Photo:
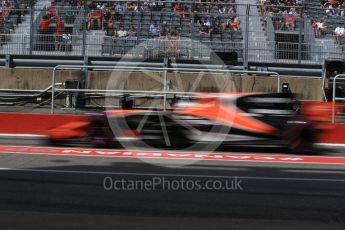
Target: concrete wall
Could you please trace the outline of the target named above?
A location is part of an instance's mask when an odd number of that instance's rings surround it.
[[[52,70],[36,69],[15,69],[5,68],[0,70],[0,89],[15,89],[38,90],[42,90],[46,88],[51,85],[52,77]],[[79,79],[81,75],[80,71],[71,70],[67,71],[57,72],[56,77],[56,82],[63,82],[64,80],[75,79]]]
[[[176,73],[169,73],[168,78],[171,82],[169,86],[171,91],[189,91],[198,92],[202,91],[221,92],[233,92],[237,91],[246,92],[277,92],[277,78],[275,77],[250,76],[226,75],[220,75],[204,74],[200,75],[196,74]],[[107,72],[90,72],[88,79],[89,85],[90,88],[99,89],[136,90],[162,90],[164,77],[162,73],[133,73],[115,72],[111,73]],[[289,84],[291,91],[297,95],[297,98],[307,100],[323,100],[322,83],[321,79],[300,78],[288,77],[281,77],[281,83],[285,82]]]
[[[246,76],[242,77],[233,75],[220,75],[204,74],[199,76],[198,74],[181,74],[169,73],[167,78],[171,80],[170,90],[175,91],[228,91],[259,92],[276,92],[277,88],[277,79],[273,77]],[[162,73],[144,73],[106,72],[108,71],[96,72],[90,71],[87,78],[88,88],[94,89],[143,90],[162,90],[164,77]],[[0,69],[0,89],[29,89],[34,90],[43,89],[51,85],[52,70],[30,69]],[[298,99],[311,100],[322,100],[322,80],[318,79],[282,77],[281,83],[285,82],[289,83],[292,92],[297,94]],[[57,82],[61,82],[72,79],[78,79],[82,76],[82,71],[72,70],[66,71],[58,71],[56,76]]]

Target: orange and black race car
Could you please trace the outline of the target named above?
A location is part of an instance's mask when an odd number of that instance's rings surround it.
[[[291,151],[306,152],[313,150],[313,144],[317,140],[318,124],[322,121],[328,120],[330,116],[330,108],[322,103],[307,103],[302,105],[295,100],[291,94],[279,93],[272,94],[262,93],[207,93],[195,95],[192,99],[178,101],[169,111],[149,110],[142,110],[130,108],[107,111],[101,114],[90,116],[89,122],[79,123],[70,123],[49,131],[49,138],[52,143],[57,144],[85,143],[94,146],[117,147],[121,145],[126,148],[149,147],[170,148],[182,148],[195,151],[204,150],[213,150],[219,146],[241,145],[246,146],[252,144],[276,144],[283,145]]]

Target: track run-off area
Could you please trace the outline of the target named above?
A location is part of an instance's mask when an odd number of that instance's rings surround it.
[[[332,151],[317,155],[290,154],[277,151],[228,152],[218,151],[212,153],[146,149],[138,150],[35,146],[31,145],[24,146],[0,144],[0,226],[6,223],[9,229],[21,229],[34,218],[43,218],[59,226],[59,219],[70,219],[72,223],[84,224],[81,220],[93,218],[93,223],[87,226],[85,220],[85,230],[100,223],[125,225],[139,223],[143,224],[132,229],[142,227],[156,229],[153,225],[164,226],[168,229],[177,229],[181,223],[187,224],[192,222],[196,229],[209,229],[220,224],[216,229],[229,229],[228,226],[237,226],[250,225],[261,226],[266,229],[288,229],[292,227],[313,226],[319,229],[341,229],[345,220],[345,155],[342,150]],[[240,189],[219,187],[204,189],[203,185],[223,185],[228,182],[238,184]],[[132,182],[149,182],[155,187],[125,187]],[[182,181],[192,186],[189,190],[182,187]],[[16,221],[19,213],[23,214],[23,222]],[[49,225],[38,221],[44,227]],[[195,186],[201,184],[201,188]]]

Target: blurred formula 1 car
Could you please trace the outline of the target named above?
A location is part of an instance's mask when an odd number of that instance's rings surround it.
[[[143,110],[137,110],[129,108],[117,110],[112,110],[96,116],[90,116],[89,122],[81,124],[75,123],[69,123],[51,130],[49,134],[49,140],[55,144],[68,144],[82,142],[93,146],[114,147],[120,144],[125,147],[143,147],[147,146],[163,148],[170,147],[195,147],[188,150],[196,150],[203,145],[215,146],[261,144],[279,144],[294,152],[304,152],[313,151],[313,145],[317,138],[319,117],[323,115],[322,119],[329,115],[329,111],[322,113],[313,110],[314,106],[320,108],[320,103],[316,105],[311,103],[303,105],[299,112],[297,112],[299,103],[294,100],[292,94],[280,93],[271,94],[261,93],[202,93],[196,95],[193,99],[177,102],[171,111]]]

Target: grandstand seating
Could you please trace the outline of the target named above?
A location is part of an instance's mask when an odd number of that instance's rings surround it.
[[[222,33],[213,33],[209,35],[199,36],[199,26],[193,20],[191,9],[193,7],[201,12],[209,12],[212,17],[219,19],[222,23],[226,23],[227,17],[219,13],[217,7],[203,4],[194,7],[192,3],[182,3],[183,12],[177,11],[173,8],[175,3],[162,1],[158,8],[150,5],[145,5],[147,2],[142,3],[141,10],[121,12],[120,18],[112,19],[111,28],[105,28],[105,34],[100,50],[101,55],[122,55],[130,50],[139,43],[153,37],[150,31],[150,25],[157,22],[160,26],[162,30],[160,34],[164,36],[166,40],[176,39],[177,40],[196,40],[216,49],[223,50],[221,42],[236,42],[241,43],[243,39],[242,31],[231,31],[226,30]],[[29,25],[34,27],[30,31],[25,29],[16,31],[17,37],[26,36],[23,40],[33,40],[33,44],[32,51],[61,51],[65,52],[80,49],[80,42],[82,33],[84,20],[83,6],[79,5],[71,5],[69,1],[61,0],[49,1],[45,0],[40,2],[39,7],[35,7],[34,17],[34,21]],[[71,35],[73,42],[69,41],[70,45],[70,50],[65,48],[56,50],[55,45],[56,41],[55,32],[56,18],[52,18],[49,27],[49,32],[42,34],[39,30],[39,25],[44,15],[49,14],[50,8],[57,9],[58,15],[64,23],[64,33]],[[133,28],[136,32],[136,38],[127,39],[113,38],[113,32],[118,30],[120,26],[127,30]],[[11,17],[4,26],[2,34],[10,34],[14,25],[21,21]],[[185,44],[180,47],[179,52],[184,53],[185,58],[189,55]],[[15,37],[11,37],[13,46],[21,42]],[[91,36],[95,34],[92,30],[100,30],[100,28],[92,28],[86,34]],[[163,35],[163,26],[168,30]],[[33,39],[28,38],[32,32],[34,35]],[[3,35],[1,45],[6,41]],[[46,5],[42,5],[41,2],[50,2]],[[23,49],[30,48],[26,44]],[[8,46],[6,50],[11,50],[11,46]],[[107,2],[97,1],[99,3],[104,4]],[[17,46],[13,50],[17,52]],[[183,42],[175,43],[181,45]],[[78,1],[71,1],[77,4]],[[229,3],[235,1],[225,1]],[[94,10],[90,7],[89,11]],[[169,33],[174,32],[173,36]],[[67,42],[64,38],[63,43]],[[65,43],[63,46],[67,47]],[[226,47],[232,47],[231,45]]]
[[[33,44],[33,50],[38,51],[52,51],[56,50],[56,40],[55,33],[57,21],[57,16],[61,19],[63,23],[63,34],[73,34],[75,20],[79,10],[77,6],[73,6],[68,2],[61,0],[55,0],[53,4],[49,6],[43,7],[43,9],[38,10],[39,12],[38,16],[35,19],[33,23],[34,27],[33,29],[33,33],[35,37]],[[39,25],[44,15],[49,15],[53,16],[49,25],[48,32],[44,34],[40,34],[39,29]],[[58,51],[72,51],[72,44],[69,44],[67,39],[63,38],[62,44]],[[49,12],[54,12],[56,8],[57,14]],[[51,11],[49,10],[54,9]]]
[[[314,21],[319,21],[324,20],[326,27],[327,25],[326,31],[326,35],[333,35],[334,31],[338,24],[344,24],[345,22],[345,6],[342,7],[341,10],[335,10],[338,11],[338,14],[335,13],[335,11],[330,10],[327,8],[321,8],[320,6],[321,0],[305,0],[306,10],[308,17]],[[345,36],[344,38],[344,45],[345,43]],[[343,11],[343,14],[341,14],[341,11]]]
[[[199,31],[200,25],[193,21],[193,17],[190,16],[190,12],[179,13],[172,10],[172,3],[166,3],[160,11],[141,11],[136,12],[130,11],[123,13],[122,21],[118,23],[112,23],[114,31],[118,30],[119,26],[123,26],[125,30],[129,30],[132,25],[137,32],[137,39],[131,40],[120,38],[114,38],[110,36],[105,36],[102,48],[102,54],[115,55],[123,55],[140,43],[148,39],[152,39],[152,35],[150,33],[150,25],[157,23],[161,29],[159,41],[160,47],[164,56],[169,49],[169,41],[173,38],[181,41],[176,43],[179,47],[179,53],[174,55],[181,57],[188,57],[190,56],[187,43],[192,40],[202,43],[216,51],[233,50],[233,48],[229,43],[227,47],[222,45],[222,42],[237,42],[239,43],[243,41],[242,31],[237,31],[225,30],[218,33],[212,33],[200,36]],[[227,21],[227,17],[224,15],[218,12],[218,8],[210,7],[209,11],[212,17],[224,23]],[[184,7],[191,8],[192,4],[190,3],[189,5],[185,4]],[[175,36],[171,36],[172,31],[175,31]],[[155,53],[160,57],[159,50]],[[173,55],[170,51],[169,56]]]
[[[1,11],[0,14],[0,46],[2,46],[7,43],[10,39],[10,34],[14,33],[14,31],[17,25],[23,21],[24,16],[28,13],[27,9],[29,2],[24,0],[12,0],[8,2],[7,6],[4,1],[1,1],[0,4]],[[37,1],[33,1],[33,3],[35,2]]]
[[[283,6],[270,6],[273,2],[269,0],[244,0],[236,4],[234,0],[217,1],[217,3],[185,1],[118,1],[118,5],[113,5],[115,1],[87,1],[88,5],[86,11],[80,1],[74,0],[43,0],[36,3],[32,23],[29,23],[31,17],[11,18],[5,28],[12,28],[8,33],[14,35],[7,38],[7,45],[0,49],[0,53],[19,54],[28,54],[51,55],[98,56],[121,57],[125,55],[129,57],[144,57],[159,58],[163,57],[194,58],[209,58],[211,50],[218,52],[227,52],[236,51],[240,59],[243,59],[244,49],[250,49],[248,53],[250,60],[274,62],[278,60],[289,59],[294,60],[299,55],[293,55],[292,59],[277,54],[277,47],[291,47],[289,43],[277,46],[276,42],[269,33],[267,19],[271,17],[274,33],[281,31],[300,36],[304,42],[309,44],[300,50],[305,53],[298,57],[304,57],[310,61],[322,59],[326,52],[336,48],[320,50],[320,45],[325,43],[311,39],[306,30],[308,18],[318,20],[325,17],[325,9],[320,9],[320,0],[305,0],[305,7],[296,4]],[[39,30],[39,25],[42,17],[54,9],[58,9],[58,15],[64,23],[64,35],[58,40],[55,33],[57,18],[52,18],[49,27],[49,32],[42,34]],[[337,22],[343,22],[343,17],[328,14],[326,18],[327,34],[332,35]],[[296,21],[292,31],[286,24],[286,13],[295,12]],[[246,4],[254,4],[258,2],[264,5],[260,7],[252,6],[250,11],[249,25],[246,25]],[[132,31],[132,36],[118,36],[121,31]],[[92,13],[103,12],[103,20],[98,20]],[[318,52],[317,55],[305,55],[309,52]],[[159,27],[157,35],[153,30],[155,26]],[[249,37],[247,45],[245,41],[246,32]],[[118,10],[125,6],[130,7],[125,10]],[[343,56],[338,51],[334,55]],[[281,42],[291,43],[291,41],[279,41]],[[285,48],[279,51],[285,53]],[[24,39],[19,41],[16,37]],[[16,29],[17,24],[21,29]],[[61,47],[57,45],[60,41]],[[233,28],[232,23],[236,24]],[[5,40],[0,43],[4,44]]]

